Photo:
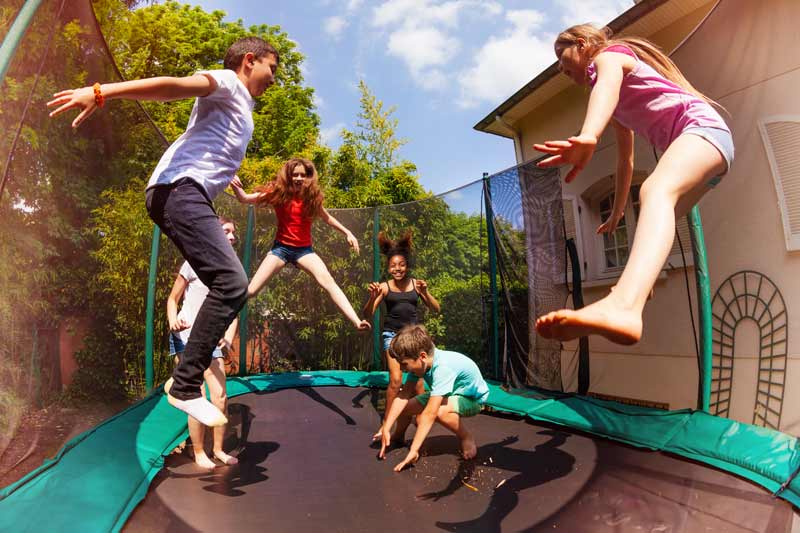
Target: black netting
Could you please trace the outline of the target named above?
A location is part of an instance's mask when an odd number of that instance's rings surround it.
[[[536,317],[564,306],[568,293],[566,278],[565,243],[562,198],[558,170],[540,170],[533,162],[496,174],[490,178],[488,190],[491,200],[498,255],[498,264],[503,285],[504,321],[503,328],[504,376],[515,385],[530,385],[553,390],[561,390],[561,349],[560,342],[542,338],[536,334],[534,327]]]
[[[73,116],[50,119],[45,104],[56,90],[120,80],[88,2],[44,0],[19,44],[0,87],[0,191],[0,436],[10,434],[24,407],[50,399],[64,391],[95,402],[139,398],[145,393],[146,300],[153,226],[145,212],[143,188],[166,143],[138,104],[114,100],[75,130],[69,125]],[[394,238],[411,229],[415,240],[410,275],[424,279],[442,307],[442,313],[420,312],[438,346],[474,357],[486,376],[558,389],[560,345],[537,338],[531,325],[537,315],[564,304],[566,296],[563,227],[558,176],[526,164],[444,194],[405,204],[330,211],[360,240],[361,255],[354,255],[341,234],[318,221],[313,228],[314,248],[359,314],[367,298],[367,285],[374,279],[386,280],[386,260],[374,250],[375,224]],[[240,368],[238,352],[233,354],[228,371],[238,373],[316,369],[378,369],[384,366],[374,333],[358,333],[309,274],[288,266],[248,306],[245,368]],[[153,356],[154,384],[163,381],[171,371],[165,303],[183,259],[162,235],[157,266]],[[485,214],[487,191],[491,197],[499,271],[499,354],[492,353],[492,321],[491,267]],[[272,209],[255,209],[250,267],[252,273],[271,247],[276,227]],[[240,257],[246,256],[249,210],[227,194],[214,201],[218,211],[236,221]],[[5,31],[19,2],[4,7],[0,28]]]
[[[144,213],[142,185],[163,149],[163,140],[136,103],[115,102],[74,132],[68,119],[50,119],[45,104],[58,89],[89,84],[96,80],[119,80],[88,2],[43,1],[18,47],[0,87],[0,136],[0,199],[0,358],[4,378],[0,384],[0,393],[8,402],[26,399],[36,403],[61,391],[61,385],[72,377],[73,356],[82,367],[75,379],[104,374],[98,381],[108,390],[97,390],[98,395],[124,392],[125,384],[139,382],[141,371],[146,263],[143,276],[103,280],[104,270],[97,255],[104,233],[92,222],[107,201],[104,191],[135,189],[135,210],[127,213],[131,220],[116,220],[119,244],[139,251],[146,262],[151,240],[147,225],[137,222]],[[116,297],[136,292],[143,298],[119,303]],[[116,312],[124,306],[128,315]],[[139,290],[127,290],[134,284]],[[91,350],[96,356],[84,356]]]

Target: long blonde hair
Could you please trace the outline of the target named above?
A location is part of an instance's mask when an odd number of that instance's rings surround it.
[[[571,27],[561,32],[556,39],[556,44],[571,45],[577,44],[579,38],[586,41],[587,54],[592,58],[610,46],[615,45],[623,45],[629,47],[639,58],[657,71],[660,75],[676,84],[688,92],[695,95],[709,103],[718,104],[698,90],[686,79],[677,66],[657,45],[643,38],[633,37],[623,37],[611,38],[613,31],[606,27],[599,29],[590,24],[579,24]]]
[[[283,205],[292,200],[295,196],[292,185],[292,177],[294,170],[299,164],[305,168],[307,178],[303,184],[297,196],[303,203],[303,216],[312,217],[322,214],[324,195],[319,185],[318,174],[312,161],[301,158],[292,158],[283,164],[273,181],[255,189],[260,195],[257,203],[262,206],[269,205]]]

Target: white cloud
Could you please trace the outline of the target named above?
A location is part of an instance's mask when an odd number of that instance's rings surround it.
[[[325,101],[319,94],[315,92],[313,95],[313,103],[316,108],[319,109],[325,106]]]
[[[461,107],[474,107],[482,102],[496,103],[505,99],[534,77],[542,70],[555,61],[552,45],[555,34],[540,31],[545,18],[544,14],[535,10],[517,10],[506,12],[506,19],[511,26],[503,36],[490,38],[475,55],[473,64],[461,72],[457,77],[460,88],[458,103]]]
[[[458,51],[461,43],[455,38],[449,36],[444,32],[432,27],[413,28],[407,27],[391,33],[388,43],[389,54],[402,59],[413,73],[418,74],[427,67],[442,65],[448,62]]]
[[[362,0],[348,0],[347,7],[346,5],[346,10],[351,13],[357,10],[361,5],[362,4]]]
[[[617,16],[634,5],[632,0],[556,0],[556,5],[564,11],[561,20],[565,28],[576,24],[587,23],[594,23],[601,26],[606,25]]]
[[[320,137],[322,144],[328,145],[332,144],[339,139],[340,134],[343,128],[345,128],[346,124],[342,122],[338,122],[329,128],[324,128],[320,129]]]
[[[459,19],[467,16],[476,17],[496,16],[502,13],[503,7],[496,1],[462,0],[449,0],[442,2],[435,0],[388,0],[373,9],[372,26],[380,30],[388,31],[387,53],[403,62],[417,85],[426,90],[433,91],[446,89],[452,77],[445,73],[446,68],[462,49],[462,44],[456,33],[459,27]]]
[[[341,16],[333,16],[326,18],[323,22],[323,31],[330,37],[335,40],[337,40],[341,37],[342,33],[348,24],[347,20]]]

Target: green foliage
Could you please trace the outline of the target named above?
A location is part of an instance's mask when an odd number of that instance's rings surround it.
[[[263,24],[245,27],[241,20],[227,22],[223,11],[206,12],[200,7],[169,1],[133,10],[125,9],[117,0],[99,0],[94,5],[112,54],[126,80],[161,76],[188,76],[199,70],[222,68],[222,59],[227,49],[235,40],[247,36],[259,36],[271,43],[280,54],[280,64],[276,76],[276,84],[257,99],[254,114],[255,131],[247,155],[252,158],[281,157],[285,159],[310,147],[318,136],[319,118],[313,110],[313,89],[304,86],[300,66],[304,58],[296,49],[296,45],[280,27]],[[143,105],[169,141],[173,141],[185,130],[193,104],[192,99],[168,103],[144,102]]]
[[[49,120],[44,103],[55,90],[118,79],[89,20],[76,20],[57,26],[55,7],[43,4],[0,90],[4,105],[0,110],[0,160],[5,162],[27,98],[33,98],[9,167],[0,228],[0,328],[4,333],[0,357],[19,365],[30,352],[32,333],[74,316],[93,323],[84,349],[77,354],[80,367],[66,396],[72,400],[130,398],[144,393],[145,300],[153,224],[145,212],[143,189],[165,146],[139,104],[114,100],[73,132],[67,119]],[[480,246],[481,218],[455,211],[448,202],[454,197],[434,198],[420,186],[416,166],[398,155],[405,141],[398,138],[394,107],[387,107],[361,82],[361,109],[353,131],[343,131],[343,143],[336,151],[318,143],[319,118],[313,108],[313,89],[305,86],[300,67],[303,59],[294,42],[276,25],[244,26],[241,21],[226,22],[223,11],[210,12],[171,1],[130,10],[136,1],[94,0],[94,9],[123,77],[184,76],[201,69],[221,68],[221,58],[232,41],[246,35],[263,35],[282,54],[276,84],[257,99],[254,112],[255,132],[240,174],[247,188],[270,181],[286,158],[298,155],[313,160],[319,169],[327,207],[360,239],[362,255],[352,255],[342,235],[318,222],[314,229],[314,247],[357,310],[366,299],[366,286],[372,278],[373,217],[378,208],[382,227],[395,235],[408,228],[414,231],[416,248],[414,275],[426,279],[443,306],[443,314],[424,317],[441,346],[481,359],[485,351],[481,346],[481,267],[486,261]],[[250,306],[250,338],[263,340],[270,363],[258,369],[369,368],[372,336],[357,333],[308,275],[288,266]],[[162,236],[158,266],[155,327],[155,375],[157,382],[166,378],[173,364],[167,352],[166,299],[181,261],[176,249]],[[142,105],[169,141],[184,131],[193,103],[188,100],[166,104],[149,102]],[[259,211],[254,263],[261,261],[271,245],[275,223],[271,210]],[[247,211],[223,194],[214,202],[218,212],[235,218],[243,245]],[[44,44],[57,27],[47,57]],[[31,70],[44,59],[41,77]],[[8,13],[0,10],[0,30]]]

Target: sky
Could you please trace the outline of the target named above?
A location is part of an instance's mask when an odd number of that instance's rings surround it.
[[[227,20],[242,19],[246,27],[253,24],[280,25],[306,57],[302,67],[306,85],[314,87],[323,143],[335,148],[339,145],[341,128],[353,128],[359,109],[358,80],[363,80],[385,107],[395,106],[394,117],[399,120],[398,137],[408,140],[398,156],[416,164],[423,187],[439,194],[516,164],[512,140],[474,130],[473,126],[555,60],[552,44],[556,33],[570,25],[586,22],[605,24],[632,6],[634,0],[298,0],[290,1],[277,0],[256,4],[249,0],[194,0],[186,3],[227,12]]]

